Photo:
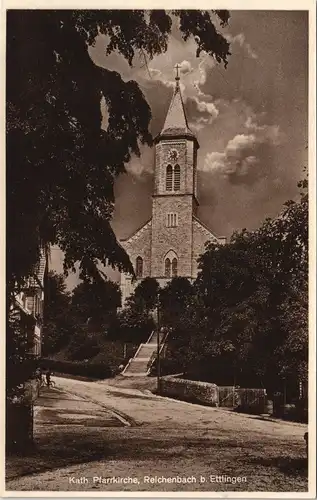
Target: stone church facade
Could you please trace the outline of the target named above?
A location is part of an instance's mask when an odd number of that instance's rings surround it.
[[[225,244],[225,238],[217,238],[197,217],[197,156],[199,145],[196,137],[189,129],[179,83],[179,77],[177,76],[174,92],[162,131],[155,139],[155,167],[154,190],[152,198],[152,217],[140,228],[129,237],[121,242],[128,254],[135,270],[137,281],[132,282],[132,277],[121,273],[122,305],[138,283],[146,277],[154,277],[163,287],[173,276],[181,276],[192,280],[196,278],[198,269],[197,260],[204,249],[207,240]]]

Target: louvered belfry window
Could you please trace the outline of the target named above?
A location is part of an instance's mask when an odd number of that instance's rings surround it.
[[[177,276],[177,259],[175,258],[173,258],[172,263],[172,276],[175,277]]]
[[[179,165],[175,165],[174,170],[174,191],[179,191],[180,189],[180,167]]]
[[[176,213],[167,213],[166,224],[166,226],[170,228],[171,227],[177,227],[178,225],[178,214]]]
[[[139,255],[136,260],[136,277],[138,278],[142,278],[143,274],[143,260]]]
[[[169,258],[168,257],[165,261],[165,276],[166,278],[170,278],[171,274],[171,262]]]
[[[166,169],[166,191],[172,191],[173,189],[173,170],[171,165],[168,165]]]

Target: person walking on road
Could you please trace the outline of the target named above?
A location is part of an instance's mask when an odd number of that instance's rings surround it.
[[[46,379],[46,384],[48,388],[51,384],[51,372],[49,368],[48,368],[45,375]]]

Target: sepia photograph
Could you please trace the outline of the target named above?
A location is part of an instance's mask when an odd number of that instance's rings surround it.
[[[5,176],[6,244],[4,414],[6,496],[61,494],[142,496],[231,495],[243,494],[313,498],[315,491],[315,396],[314,284],[314,249],[315,173],[311,91],[312,8],[303,3],[302,9],[203,10],[193,3],[191,10],[95,9],[11,8],[5,10]]]

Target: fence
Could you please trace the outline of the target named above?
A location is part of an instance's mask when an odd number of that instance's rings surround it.
[[[261,414],[265,413],[266,409],[267,398],[266,394],[266,390],[261,388],[241,388],[233,386],[224,386],[219,388],[219,406],[222,407],[234,408],[238,411],[250,413]]]
[[[218,386],[219,392],[219,405],[220,407],[224,407],[233,408],[237,406],[237,402],[236,401],[237,395],[235,392],[235,387],[233,386],[220,386],[219,388]]]

